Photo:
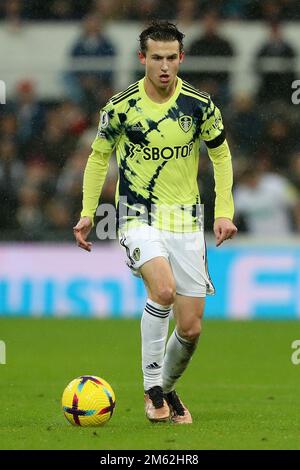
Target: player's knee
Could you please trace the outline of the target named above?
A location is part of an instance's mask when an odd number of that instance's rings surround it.
[[[198,323],[182,330],[180,336],[187,340],[187,341],[195,343],[197,342],[201,333],[201,323]]]
[[[170,305],[174,303],[176,293],[174,288],[171,286],[166,286],[164,287],[160,287],[157,291],[153,296],[153,300],[159,304],[162,305]]]

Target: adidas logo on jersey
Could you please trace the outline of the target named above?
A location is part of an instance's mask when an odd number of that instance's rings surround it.
[[[142,132],[146,130],[145,129],[141,123],[142,122],[139,122],[135,124],[131,127],[131,131],[138,131]]]

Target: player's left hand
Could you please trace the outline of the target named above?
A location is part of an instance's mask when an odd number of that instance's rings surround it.
[[[214,226],[214,231],[216,239],[216,247],[220,246],[223,242],[225,240],[233,238],[236,234],[238,230],[237,228],[229,218],[220,217],[215,219]]]
[[[82,216],[74,228],[73,226],[73,232],[76,239],[77,245],[87,251],[90,252],[92,247],[92,243],[85,241],[88,236],[92,228],[92,221],[90,217],[88,217],[84,216],[83,218]]]

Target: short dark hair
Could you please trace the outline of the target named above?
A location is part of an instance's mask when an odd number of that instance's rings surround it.
[[[154,21],[144,30],[143,30],[139,37],[140,44],[140,48],[141,52],[145,55],[147,50],[147,40],[151,39],[155,41],[172,41],[177,40],[179,43],[179,48],[181,53],[183,49],[183,38],[186,36],[178,30],[176,25],[170,22],[166,21]]]

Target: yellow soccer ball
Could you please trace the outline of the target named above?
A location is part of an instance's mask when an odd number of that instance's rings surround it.
[[[67,420],[74,426],[100,426],[109,421],[112,416],[115,406],[115,394],[109,383],[100,377],[94,376],[84,375],[73,380],[68,384],[63,393],[62,400],[62,409]]]

